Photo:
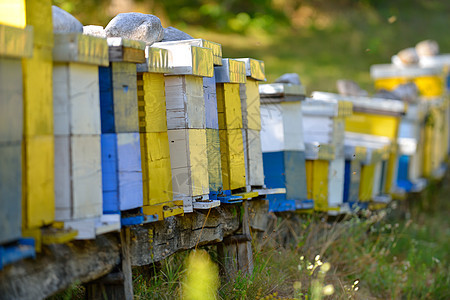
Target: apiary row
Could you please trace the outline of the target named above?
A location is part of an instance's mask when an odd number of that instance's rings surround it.
[[[104,233],[118,231],[123,227],[161,221],[167,218],[257,198],[268,199],[270,212],[316,211],[334,215],[347,213],[356,209],[378,209],[386,206],[393,197],[402,198],[409,192],[419,192],[425,187],[427,178],[442,178],[449,149],[449,112],[444,83],[445,56],[434,60],[431,66],[398,67],[393,65],[376,65],[370,70],[377,89],[395,90],[399,84],[411,82],[418,87],[419,95],[408,99],[386,99],[381,97],[349,96],[324,92],[314,92],[307,98],[304,85],[290,82],[265,83],[264,62],[249,58],[223,58],[221,44],[201,39],[148,43],[120,37],[105,38],[74,32],[54,34],[50,1],[11,1],[7,14],[0,14],[0,267],[25,257],[33,257],[43,244],[64,243],[74,239],[92,239]]]

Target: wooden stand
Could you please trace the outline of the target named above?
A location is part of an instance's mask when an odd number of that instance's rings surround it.
[[[86,285],[86,299],[94,300],[95,299],[118,299],[133,300],[132,272],[131,265],[130,251],[131,235],[129,228],[123,228],[120,234],[121,246],[121,264],[118,265],[114,271]]]

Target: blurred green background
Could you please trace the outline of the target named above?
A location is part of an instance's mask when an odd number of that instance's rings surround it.
[[[434,39],[439,43],[442,53],[450,52],[450,36],[448,32],[450,28],[450,1],[446,0],[279,0],[164,0],[160,1],[148,0],[55,0],[54,4],[73,14],[85,25],[106,25],[117,13],[133,11],[152,14],[160,18],[164,27],[174,26],[193,36],[211,40],[222,44],[224,57],[251,57],[265,60],[268,82],[272,81],[284,73],[298,72],[309,93],[314,90],[335,91],[335,81],[340,78],[353,79],[370,92],[374,90],[369,71],[370,65],[390,62],[390,57],[401,49],[412,46],[423,39]]]

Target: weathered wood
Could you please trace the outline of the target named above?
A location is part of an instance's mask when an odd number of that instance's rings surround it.
[[[237,231],[240,225],[240,205],[230,205],[228,206],[221,206],[213,209],[212,208],[206,221],[207,212],[195,212],[181,217],[175,216],[160,222],[145,225],[132,229],[131,236],[131,249],[132,265],[140,266],[147,265],[166,258],[177,251],[191,249],[197,245],[199,246],[221,242],[224,237],[232,235]]]
[[[238,268],[245,274],[252,274],[253,270],[253,254],[252,250],[251,239],[246,241],[242,241],[237,244],[238,256]],[[250,236],[249,215],[249,208],[248,201],[243,201],[243,213],[241,227],[242,232],[244,236]]]
[[[39,255],[36,260],[28,259],[7,267],[0,273],[0,299],[41,299],[49,296],[56,292],[67,288],[75,282],[89,282],[111,272],[112,269],[120,263],[120,254],[119,239],[117,234],[100,235],[96,240],[88,241],[77,241],[65,244],[56,244],[48,246],[45,250],[45,255]]]
[[[118,299],[133,300],[132,272],[129,248],[130,244],[130,228],[123,228],[120,234],[121,256],[121,262],[112,273],[106,275],[97,280],[86,285],[86,299],[95,300],[112,299]]]

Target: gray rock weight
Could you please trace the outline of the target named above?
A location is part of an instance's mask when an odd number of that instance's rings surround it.
[[[153,15],[138,13],[122,13],[114,17],[105,28],[106,36],[109,37],[121,37],[134,40],[145,41],[148,46],[156,42],[161,41],[164,37],[164,31],[159,18]]]
[[[52,6],[53,29],[53,33],[63,33],[78,32],[83,33],[83,26],[81,22],[80,22],[74,17],[69,13],[62,9],[56,6]]]

